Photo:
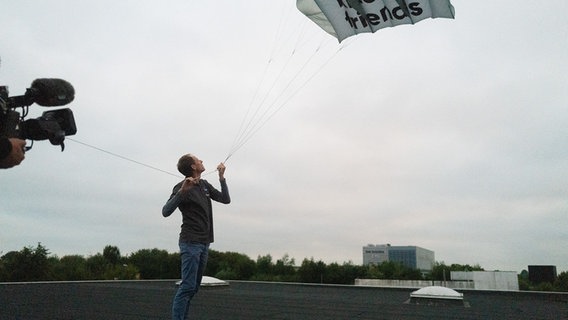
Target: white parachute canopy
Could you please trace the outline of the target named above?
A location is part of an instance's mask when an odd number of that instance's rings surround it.
[[[404,24],[412,24],[428,18],[454,18],[455,11],[449,0],[297,0],[296,7],[304,14],[327,32],[337,38],[339,42],[351,36],[361,33],[372,33],[383,28],[396,26]]]

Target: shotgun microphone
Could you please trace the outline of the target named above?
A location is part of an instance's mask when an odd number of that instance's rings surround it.
[[[66,105],[74,100],[75,91],[72,85],[68,82],[62,79],[46,78],[41,79],[37,79],[32,82],[31,87],[27,90],[26,95],[30,95],[33,101],[39,105],[49,107]]]

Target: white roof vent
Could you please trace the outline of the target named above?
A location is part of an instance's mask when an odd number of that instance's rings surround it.
[[[449,288],[438,286],[428,286],[430,287],[425,287],[416,291],[412,292],[410,295],[411,298],[421,298],[440,299],[444,299],[463,300],[463,294]]]
[[[203,276],[202,279],[201,286],[205,287],[224,286],[229,286],[229,283],[225,281],[212,277],[207,276]],[[177,287],[178,286],[181,284],[181,280],[180,280],[176,282]]]
[[[430,287],[425,287],[411,293],[410,295],[410,299],[405,302],[406,303],[426,305],[444,306],[447,305],[462,305],[465,307],[470,307],[469,303],[463,300],[463,294],[449,288],[438,286],[428,286]]]

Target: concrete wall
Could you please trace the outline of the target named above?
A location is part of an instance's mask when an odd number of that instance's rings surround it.
[[[431,286],[441,286],[453,289],[474,289],[474,283],[469,281],[437,281],[415,280],[395,280],[373,279],[355,279],[355,286],[366,286],[389,287],[412,288],[421,288]]]
[[[496,290],[517,291],[519,290],[518,279],[516,272],[492,271],[483,271],[461,272],[451,271],[451,279],[459,281],[470,281],[474,283],[475,289],[484,290]]]
[[[367,279],[355,279],[355,285],[360,286],[396,287],[409,288],[421,288],[429,286],[441,286],[453,289],[465,289],[488,290],[511,291],[519,291],[518,279],[516,272],[483,271],[463,272],[457,272],[451,271],[451,281],[401,280]]]

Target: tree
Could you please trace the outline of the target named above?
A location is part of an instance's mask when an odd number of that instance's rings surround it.
[[[272,261],[272,255],[268,254],[264,256],[258,256],[257,259],[256,264],[257,272],[258,274],[271,275],[273,272],[274,265]]]
[[[355,280],[356,279],[365,277],[367,273],[367,268],[366,266],[354,265],[353,262],[349,261],[350,262],[344,262],[342,266],[341,265],[342,275],[343,280],[342,278],[341,284],[354,284]]]
[[[383,274],[385,279],[402,279],[405,271],[405,268],[403,264],[398,262],[388,261],[386,261],[379,265],[379,267]]]
[[[323,277],[325,272],[326,266],[324,262],[322,261],[315,262],[313,257],[310,259],[304,259],[298,271],[299,279],[301,282],[308,283],[323,283]]]
[[[568,292],[568,271],[565,271],[560,273],[555,281],[553,286],[555,291],[566,292]]]
[[[258,281],[274,281],[274,264],[272,261],[272,255],[268,254],[264,256],[258,256],[256,262],[256,270],[255,274],[251,278],[251,280]]]
[[[20,252],[12,251],[2,257],[2,271],[5,278],[4,281],[40,281],[51,280],[51,271],[50,264],[48,260],[48,255],[49,251],[39,242],[36,248],[30,247],[24,247]]]
[[[0,266],[0,281],[6,282],[13,281],[17,281],[18,276],[13,275],[18,268],[19,258],[19,252],[15,251],[11,251],[2,256]]]
[[[518,276],[519,289],[522,290],[530,290],[531,284],[529,280],[529,275],[527,270],[522,270],[520,274]]]
[[[323,280],[323,282],[327,283],[340,284],[346,284],[345,281],[347,281],[344,274],[344,270],[338,263],[334,262],[326,266],[324,275]]]
[[[222,253],[218,251],[211,249],[210,249],[208,253],[208,260],[206,268],[204,275],[213,276],[218,272],[220,271],[220,265],[222,261]]]
[[[103,249],[102,260],[100,255],[93,257],[93,267],[96,268],[96,278],[107,280],[130,279],[136,279],[140,272],[134,265],[128,265],[121,256],[119,248],[115,246],[108,245]]]
[[[115,265],[119,263],[121,259],[121,256],[120,251],[118,247],[114,246],[107,245],[103,250],[103,256],[106,261],[111,265]]]
[[[295,259],[290,258],[288,254],[284,254],[282,258],[277,260],[273,268],[273,271],[276,281],[296,281]]]
[[[369,264],[367,268],[367,272],[365,276],[366,278],[373,279],[382,279],[385,277],[384,276],[378,265],[374,264]]]
[[[79,255],[68,255],[54,261],[54,279],[61,281],[68,281],[87,280],[91,278],[91,275],[87,266],[87,260],[83,257]]]
[[[447,280],[447,281],[451,280],[450,276],[452,271],[484,271],[484,269],[477,264],[471,267],[469,264],[464,265],[458,264],[453,264],[448,266],[443,262],[436,262],[433,267],[431,272],[431,276],[432,280],[442,281]]]
[[[87,258],[79,255],[69,255],[61,258],[49,255],[49,250],[39,243],[34,247],[25,247],[19,251],[11,251],[0,257],[0,282],[19,281],[42,281],[59,280],[63,281],[129,279],[170,279],[179,278],[180,270],[180,254],[157,249],[143,249],[123,258],[118,247],[107,245],[103,251]],[[377,265],[361,266],[348,262],[342,264],[334,263],[327,265],[320,260],[316,261],[312,258],[303,260],[300,267],[295,267],[295,259],[286,254],[274,263],[271,255],[258,256],[255,262],[247,256],[234,252],[220,252],[209,249],[209,260],[205,274],[228,280],[289,281],[312,283],[352,284],[356,278],[418,280],[423,278],[420,271],[394,262],[387,262]],[[524,290],[538,290],[568,292],[568,272],[561,272],[554,283],[532,285],[528,280],[528,272],[524,269],[519,275],[519,289]],[[438,280],[451,280],[450,271],[484,271],[479,265],[467,265],[455,264],[447,265],[443,262],[435,262],[429,279]]]
[[[118,264],[114,265],[107,265],[107,266],[103,275],[103,279],[108,280],[132,280],[137,279],[139,274],[139,270],[133,265],[123,264]]]
[[[228,252],[222,253],[214,252],[210,257],[212,261],[211,265],[208,264],[208,268],[206,270],[206,274],[211,274],[215,277],[225,280],[248,280],[253,276],[256,271],[256,263],[246,255],[234,252]]]
[[[87,268],[91,276],[91,280],[104,280],[104,274],[107,266],[107,262],[105,258],[104,258],[102,254],[98,253],[98,254],[91,256],[86,259],[86,262]]]
[[[130,255],[126,261],[131,264],[137,267],[140,272],[140,279],[175,279],[180,277],[180,260],[179,253],[169,254],[166,250],[152,249],[142,249]]]

